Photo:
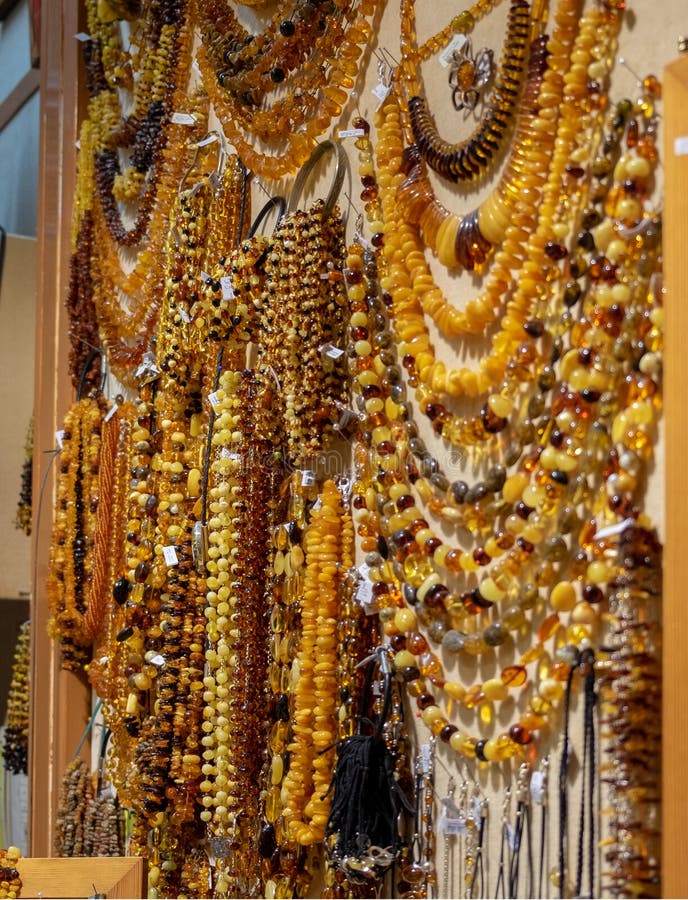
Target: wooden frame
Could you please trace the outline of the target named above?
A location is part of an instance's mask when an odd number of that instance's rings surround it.
[[[78,49],[74,36],[80,29],[78,0],[58,0],[44,5],[42,26],[41,115],[38,232],[38,269],[36,323],[35,429],[34,438],[33,497],[42,497],[42,513],[34,519],[31,618],[32,658],[31,681],[32,685],[28,853],[45,858],[51,854],[55,811],[61,774],[74,751],[90,714],[90,691],[84,681],[59,668],[59,650],[47,635],[48,613],[45,589],[50,540],[53,482],[49,451],[55,446],[55,434],[72,393],[67,373],[67,327],[64,297],[69,271],[71,207],[74,193],[79,94],[73,85],[83,84]]]
[[[687,54],[667,67],[664,74],[664,160],[665,179],[664,238],[666,302],[664,415],[666,426],[666,541],[664,562],[663,697],[662,733],[663,737],[663,826],[662,898],[688,897],[688,870],[685,864],[685,818],[688,807],[688,780],[685,776],[685,756],[688,737],[688,702],[685,692],[686,658],[685,637],[688,632],[688,607],[684,601],[688,574],[688,520],[685,515],[688,499],[688,468],[686,464],[686,446],[688,442],[688,405],[686,401],[688,382],[688,355],[686,351],[688,312],[685,301],[688,288],[688,85],[688,58]]]

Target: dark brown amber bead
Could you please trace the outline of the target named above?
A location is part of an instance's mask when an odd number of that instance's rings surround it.
[[[458,729],[456,725],[448,724],[441,729],[439,737],[441,741],[448,744],[452,736]]]
[[[396,504],[399,511],[404,510],[416,505],[415,504],[415,501],[412,495],[406,494],[402,494],[397,500]]]
[[[435,553],[438,548],[442,545],[441,539],[437,537],[431,537],[424,543],[423,550],[426,555],[431,556]]]
[[[533,736],[530,730],[517,723],[511,726],[508,733],[510,738],[516,743],[523,745],[531,743],[533,739]]]
[[[494,414],[488,404],[485,404],[480,411],[480,415],[483,426],[488,433],[493,434],[500,432],[507,426],[507,419]]]
[[[488,565],[491,560],[490,555],[486,552],[484,548],[480,547],[473,550],[473,558],[478,565],[483,566]]]
[[[583,587],[582,596],[585,601],[591,604],[596,604],[601,602],[604,598],[604,594],[602,590],[599,586],[592,584],[587,584]]]
[[[564,245],[552,241],[548,241],[545,246],[544,251],[549,258],[555,261],[560,260],[567,256],[567,251]]]
[[[376,447],[377,453],[381,456],[386,456],[390,455],[394,453],[396,449],[396,445],[390,441],[381,441]]]
[[[429,588],[425,596],[425,606],[432,608],[438,608],[443,606],[444,600],[450,593],[448,588],[442,584],[437,584]]]
[[[486,740],[478,740],[475,745],[475,754],[476,758],[483,762],[487,762],[487,758],[484,754],[484,749],[487,742]]]
[[[436,705],[436,699],[432,694],[428,693],[423,693],[417,697],[416,702],[419,709],[423,710],[430,706]]]

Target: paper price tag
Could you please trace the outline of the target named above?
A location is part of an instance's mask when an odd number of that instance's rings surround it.
[[[116,412],[119,407],[116,401],[110,408],[104,418],[104,422],[109,422],[111,418],[115,415]]]
[[[165,660],[163,656],[158,654],[150,659],[150,663],[157,667],[161,667],[165,664]]]
[[[593,537],[594,540],[601,540],[606,538],[615,536],[621,533],[630,525],[634,524],[635,519],[627,518],[614,525],[608,526],[597,531]]]
[[[373,585],[368,576],[369,568],[368,564],[364,564],[359,567],[358,571],[360,576],[356,590],[355,597],[356,601],[362,606],[367,615],[374,615],[377,611],[377,605],[373,597]]]
[[[216,413],[220,406],[221,402],[217,392],[213,392],[208,395],[208,399],[212,408]]]
[[[346,351],[336,346],[331,343],[327,343],[319,347],[319,352],[331,359],[337,360],[345,355]]]
[[[212,279],[210,275],[204,271],[201,271],[200,276],[201,281],[205,284],[212,282]]]
[[[74,38],[80,42],[87,42],[91,40],[91,36],[84,32],[79,32],[74,35]]]
[[[352,128],[338,131],[338,137],[341,139],[353,137],[360,137],[365,136],[365,131],[360,128]]]
[[[174,112],[171,117],[171,121],[173,124],[191,126],[195,125],[196,121],[195,117],[191,114],[179,112]]]
[[[63,444],[65,435],[65,431],[61,429],[55,432],[55,438],[59,449],[62,450],[63,448]]]
[[[178,311],[180,317],[184,323],[189,324],[191,321],[191,316],[189,312],[184,307],[180,307]]]
[[[513,851],[517,850],[520,844],[520,839],[512,825],[510,823],[506,823],[507,842],[511,850]]]
[[[688,136],[682,136],[676,138],[674,142],[674,154],[677,156],[685,155],[688,154]]]
[[[463,34],[456,34],[439,56],[439,61],[442,66],[446,68],[451,64],[453,55],[457,51],[464,45],[466,38]]]
[[[165,562],[168,567],[177,566],[179,562],[176,552],[175,547],[171,546],[167,546],[163,548],[163,555]]]
[[[208,145],[218,141],[218,136],[215,134],[209,134],[209,135],[197,143],[196,147],[201,148]]]
[[[391,89],[390,86],[386,85],[382,82],[380,82],[373,88],[372,88],[371,92],[375,97],[378,101],[379,105],[378,106],[382,104],[389,94]]]
[[[468,828],[465,818],[457,818],[441,817],[440,826],[444,833],[449,836],[454,835],[464,835],[468,833]]]
[[[530,784],[530,790],[534,803],[542,804],[544,791],[544,778],[542,772],[538,771],[534,771],[532,774]]]
[[[301,470],[301,483],[303,487],[309,487],[315,485],[316,481],[315,473],[311,470]]]
[[[426,743],[421,746],[420,751],[421,763],[423,774],[427,774],[431,771],[432,763],[432,757],[431,746]]]
[[[222,298],[225,300],[230,300],[235,298],[235,293],[232,284],[231,277],[226,275],[221,277],[220,281],[222,293]]]

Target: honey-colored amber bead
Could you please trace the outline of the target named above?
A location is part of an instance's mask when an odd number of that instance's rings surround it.
[[[527,671],[523,665],[513,665],[504,668],[501,673],[501,679],[504,684],[509,687],[519,687],[524,685],[528,679]]]

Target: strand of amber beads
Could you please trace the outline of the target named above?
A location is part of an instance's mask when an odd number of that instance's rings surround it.
[[[339,608],[339,569],[342,564],[342,521],[343,509],[340,494],[333,481],[325,481],[304,537],[306,560],[301,618],[302,624],[299,648],[292,668],[293,738],[287,748],[290,753],[290,766],[283,783],[283,814],[288,836],[302,846],[310,846],[323,840],[330,807],[328,792],[334,764],[334,747],[338,733],[336,672],[337,664],[337,648],[336,625]]]

